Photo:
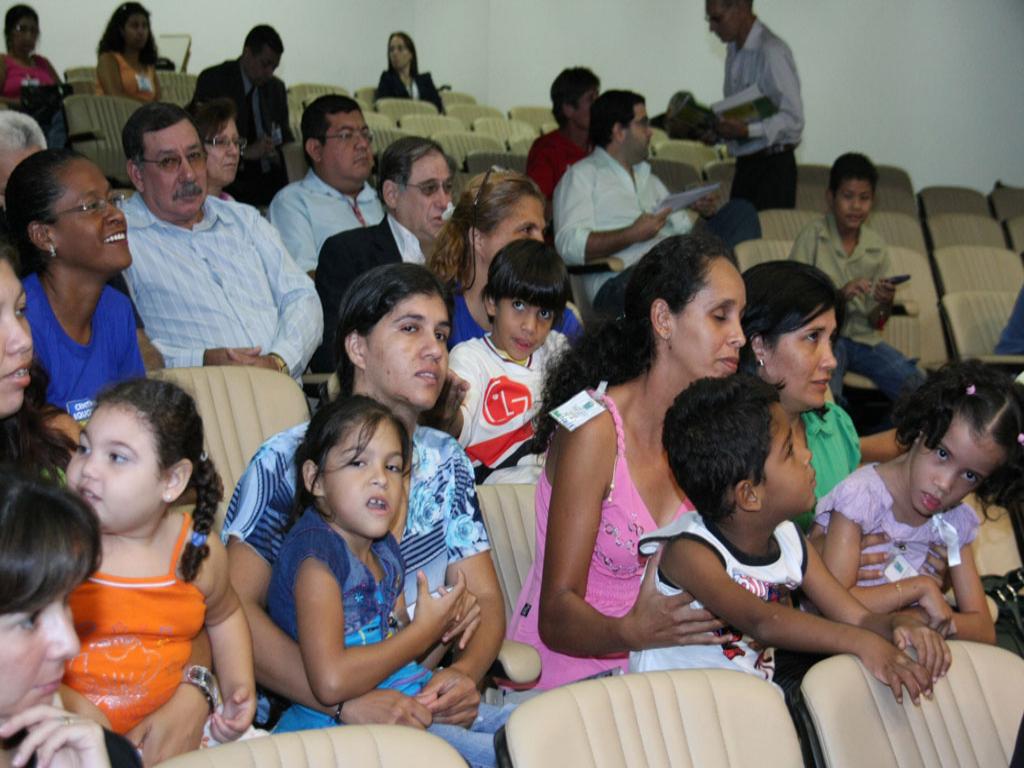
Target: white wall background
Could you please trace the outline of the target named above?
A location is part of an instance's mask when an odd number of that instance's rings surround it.
[[[706,101],[720,99],[725,50],[704,23],[703,0],[291,0],[148,0],[156,33],[189,32],[193,38],[190,72],[238,55],[246,31],[257,22],[271,23],[282,34],[286,50],[278,74],[286,83],[331,81],[351,89],[376,83],[384,63],[388,32],[402,28],[415,38],[422,69],[431,70],[437,84],[447,83],[497,107],[548,103],[549,83],[564,66],[580,64],[594,69],[605,88],[624,87],[646,94],[650,113],[661,112],[673,90],[688,89]],[[918,188],[935,184],[962,184],[988,192],[996,180],[1024,186],[1024,158],[1020,138],[1024,130],[1024,0],[756,0],[755,11],[792,46],[802,82],[807,126],[798,156],[802,162],[830,163],[841,152],[857,148],[879,162],[906,166]],[[43,33],[39,49],[58,69],[95,62],[95,46],[115,3],[92,0],[35,0]]]

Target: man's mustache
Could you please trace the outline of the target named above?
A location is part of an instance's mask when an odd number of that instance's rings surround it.
[[[175,191],[173,196],[173,200],[179,200],[185,198],[192,198],[203,194],[202,188],[196,181],[188,181],[181,184]]]

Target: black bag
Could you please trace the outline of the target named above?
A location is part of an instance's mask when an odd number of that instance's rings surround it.
[[[982,576],[982,583],[986,594],[993,599],[998,607],[998,616],[995,624],[997,645],[1024,657],[1024,597],[1020,594],[1024,587],[1024,567],[1009,571],[1005,576]]]
[[[55,115],[62,110],[63,97],[73,92],[70,86],[63,83],[53,85],[22,85],[21,90],[21,101],[20,110],[34,118],[45,129],[53,120]]]

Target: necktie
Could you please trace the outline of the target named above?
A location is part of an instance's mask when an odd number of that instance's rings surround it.
[[[346,200],[348,200],[354,215],[361,226],[365,228],[367,224],[359,208],[357,201],[354,197],[349,199],[346,195]]]

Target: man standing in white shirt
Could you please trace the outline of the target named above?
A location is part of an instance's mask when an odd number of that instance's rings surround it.
[[[304,151],[311,167],[304,178],[288,185],[276,194],[270,206],[269,215],[293,258],[300,267],[311,274],[316,269],[318,254],[327,238],[339,232],[372,226],[380,222],[384,214],[376,192],[368,182],[373,167],[372,136],[357,102],[345,96],[331,94],[316,98],[303,112],[301,127]]]
[[[423,263],[444,223],[444,215],[451,202],[454,170],[440,145],[430,139],[419,137],[404,137],[388,146],[381,156],[378,169],[380,196],[386,208],[386,217],[376,226],[348,230],[329,237],[322,246],[316,269],[315,283],[323,305],[325,334],[323,344],[314,357],[312,364],[314,371],[333,371],[336,365],[333,334],[342,297],[353,280],[365,271],[382,264],[402,262]]]
[[[759,210],[771,208],[794,208],[796,200],[796,163],[794,151],[801,139],[804,121],[799,79],[790,47],[758,20],[752,10],[752,0],[706,0],[706,15],[711,31],[727,44],[724,93],[727,98],[755,84],[779,111],[767,118],[748,124],[738,120],[721,119],[716,125],[717,136],[728,141],[731,154],[738,159],[730,197],[749,200]]]
[[[555,247],[568,265],[584,265],[614,256],[630,267],[658,242],[670,236],[688,233],[694,225],[686,211],[673,211],[660,205],[668,195],[668,189],[652,172],[647,160],[652,133],[643,96],[632,92],[612,90],[604,93],[593,102],[590,115],[590,139],[594,149],[589,156],[569,167],[556,188],[554,198]],[[733,201],[719,209],[717,195],[711,194],[697,201],[693,206],[709,230],[731,245],[761,236],[755,210],[744,201]],[[585,275],[586,297],[598,312],[614,315],[620,314],[629,271],[625,270],[612,280],[610,271]]]

